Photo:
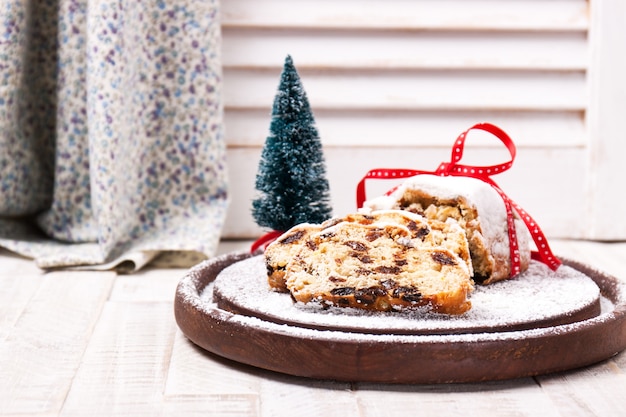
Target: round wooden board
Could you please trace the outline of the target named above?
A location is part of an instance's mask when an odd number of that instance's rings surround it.
[[[408,335],[442,335],[511,331],[548,327],[578,322],[598,316],[602,310],[602,299],[597,284],[586,275],[569,267],[563,267],[558,275],[539,262],[532,260],[529,270],[515,279],[502,281],[486,286],[477,285],[471,295],[472,307],[467,313],[457,316],[433,313],[426,309],[385,312],[368,311],[352,308],[321,306],[315,303],[307,306],[295,303],[288,293],[280,293],[272,290],[268,284],[264,255],[257,255],[235,263],[222,270],[213,282],[204,289],[203,296],[213,299],[218,308],[239,315],[256,317],[264,321],[304,328],[358,333]]]
[[[348,381],[391,383],[453,383],[487,381],[531,376],[572,369],[592,364],[610,357],[626,349],[626,285],[615,278],[586,265],[570,260],[563,262],[589,276],[600,288],[602,295],[612,302],[615,307],[593,318],[574,323],[550,327],[515,331],[468,334],[428,335],[404,335],[360,334],[286,326],[221,310],[212,302],[202,299],[202,292],[225,267],[251,256],[243,252],[229,254],[204,262],[191,269],[181,280],[177,288],[175,302],[175,316],[179,327],[191,341],[206,350],[228,359],[261,368],[302,377]]]

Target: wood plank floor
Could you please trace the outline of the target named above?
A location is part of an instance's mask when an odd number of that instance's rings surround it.
[[[385,386],[381,385],[308,380],[274,373],[231,362],[201,350],[187,340],[177,327],[173,316],[173,302],[176,285],[187,270],[149,268],[132,275],[118,275],[113,272],[42,272],[29,261],[0,251],[0,416],[11,416],[351,416],[444,415],[483,416],[626,416],[626,352],[584,369],[533,378],[475,384]],[[557,254],[586,262],[618,277],[626,277],[626,243],[605,243],[557,240],[551,244]],[[223,242],[219,251],[223,253],[247,248],[250,242]]]

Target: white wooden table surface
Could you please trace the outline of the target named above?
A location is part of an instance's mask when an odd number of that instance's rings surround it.
[[[626,416],[626,352],[587,368],[551,375],[492,383],[440,385],[380,385],[307,380],[244,366],[205,352],[188,341],[177,327],[172,310],[176,285],[187,270],[150,268],[133,275],[118,275],[113,272],[42,272],[29,261],[0,250],[0,416],[189,416],[396,416],[400,415],[527,416],[547,415],[568,417],[585,416]],[[626,243],[598,243],[575,241],[552,241],[556,254],[582,260],[621,278],[626,277]],[[248,247],[248,242],[223,242],[220,253]]]

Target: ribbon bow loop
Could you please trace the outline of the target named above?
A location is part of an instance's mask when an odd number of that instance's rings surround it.
[[[493,175],[503,172],[511,168],[516,155],[516,148],[514,143],[510,137],[501,129],[494,125],[487,123],[480,123],[471,127],[459,135],[451,151],[451,162],[442,162],[434,173],[444,176],[448,175],[467,176],[478,178],[485,180]],[[459,164],[464,154],[465,144],[468,134],[472,130],[482,130],[492,134],[502,142],[509,152],[510,156],[510,160],[504,163],[488,166],[475,166]]]

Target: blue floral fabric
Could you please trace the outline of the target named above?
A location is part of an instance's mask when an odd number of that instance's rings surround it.
[[[33,258],[44,268],[109,264],[139,255],[148,260],[164,251],[210,256],[215,252],[228,204],[225,152],[222,117],[219,6],[218,0],[138,0],[7,0],[0,4],[0,246]]]

